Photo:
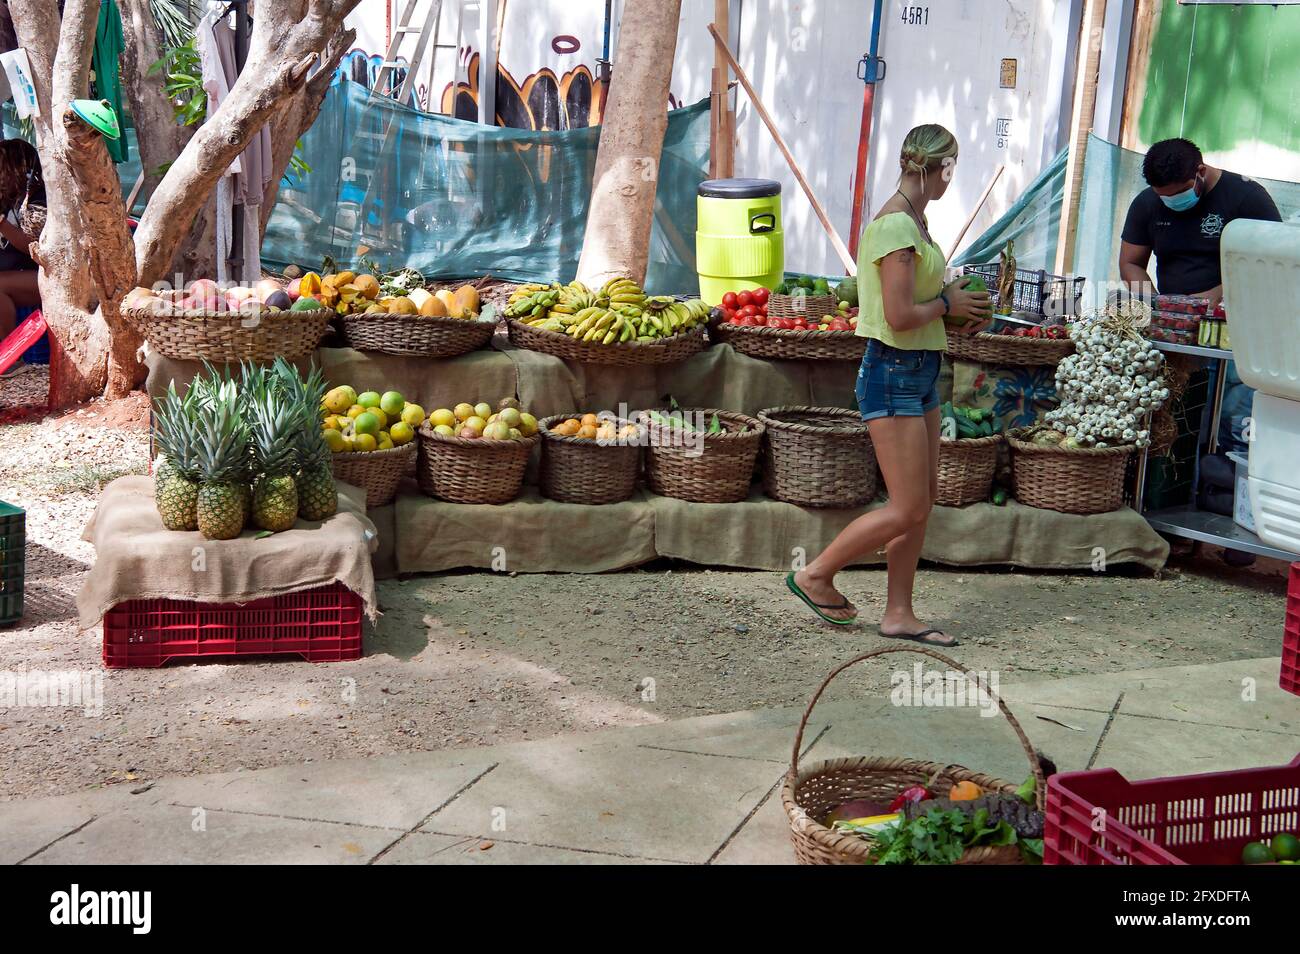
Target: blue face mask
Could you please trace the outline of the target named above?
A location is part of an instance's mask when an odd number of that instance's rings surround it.
[[[1161,201],[1171,210],[1180,212],[1189,210],[1195,206],[1199,200],[1195,182],[1192,188],[1171,196],[1160,196]],[[1200,182],[1198,176],[1196,183]]]

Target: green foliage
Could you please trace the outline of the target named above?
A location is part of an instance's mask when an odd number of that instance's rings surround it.
[[[194,39],[191,35],[186,42],[166,49],[162,58],[149,67],[148,74],[153,75],[162,72],[165,79],[164,84],[165,92],[172,104],[177,119],[184,125],[200,124],[206,117],[208,96],[202,85],[201,63]]]
[[[935,808],[920,816],[865,833],[875,842],[874,860],[877,865],[906,864],[954,864],[967,848],[986,846],[1007,846],[1018,844],[1016,832],[1006,821],[991,822],[989,810],[982,807],[969,816],[957,810],[943,811]],[[835,828],[848,831],[856,830],[852,824],[838,822]],[[1035,849],[1026,843],[1021,850],[1032,856]],[[1041,859],[1041,839],[1036,853]]]

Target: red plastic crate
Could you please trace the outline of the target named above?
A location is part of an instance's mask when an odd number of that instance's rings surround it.
[[[1289,765],[1130,782],[1113,769],[1063,773],[1048,779],[1043,863],[1059,865],[1197,865],[1238,863],[1245,843],[1267,839],[1280,832],[1300,833],[1300,760],[1300,755]]]
[[[1279,683],[1281,688],[1296,695],[1300,695],[1300,562],[1291,564],[1290,570]]]
[[[363,604],[360,596],[337,583],[240,604],[217,604],[178,600],[134,600],[115,605],[103,618],[103,662],[109,668],[159,667],[175,657],[241,657],[274,654],[296,654],[312,662],[353,660],[361,657]]]

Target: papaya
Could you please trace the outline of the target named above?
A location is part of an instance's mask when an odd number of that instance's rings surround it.
[[[454,295],[457,303],[460,307],[461,317],[470,317],[478,314],[480,306],[479,294],[477,289],[472,285],[466,284],[456,289]]]
[[[435,297],[441,301],[445,307],[449,317],[457,318],[461,317],[461,307],[453,292],[447,289],[440,289],[435,293]]]
[[[418,307],[419,315],[426,317],[447,317],[447,307],[441,299],[433,295],[428,295]]]

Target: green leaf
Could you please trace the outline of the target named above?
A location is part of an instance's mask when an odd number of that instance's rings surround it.
[[[271,536],[273,535],[273,531],[267,530],[262,530],[254,535],[253,539],[260,539]]]

